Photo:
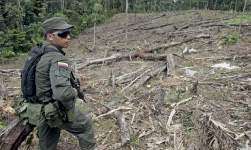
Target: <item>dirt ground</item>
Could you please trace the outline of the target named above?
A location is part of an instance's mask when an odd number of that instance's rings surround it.
[[[84,31],[76,38],[72,39],[71,46],[65,50],[67,55],[75,66],[76,70],[75,74],[80,78],[85,92],[87,103],[78,100],[77,107],[92,118],[95,130],[95,135],[98,146],[108,150],[118,149],[133,150],[213,150],[224,150],[251,149],[251,26],[251,18],[246,15],[239,39],[234,35],[239,31],[238,21],[241,17],[233,18],[232,12],[208,11],[183,11],[181,12],[173,12],[145,14],[129,14],[128,35],[127,49],[125,49],[125,14],[118,14],[114,16],[105,23],[96,27],[96,38],[94,47],[93,28]],[[58,146],[58,150],[73,150],[78,149],[78,140],[67,132],[62,131]],[[8,87],[17,87],[20,94],[20,80],[14,72],[13,74],[1,74],[2,91]],[[110,106],[111,110],[117,109],[123,113],[127,126],[127,130],[121,130],[113,113],[104,110],[103,104]],[[27,56],[23,55],[6,63],[1,69],[21,69]],[[168,77],[166,69],[151,75],[154,70],[165,66],[167,62],[165,56],[171,54],[174,64],[174,70]],[[21,146],[19,150],[30,149],[38,149],[38,139],[36,135],[31,144]],[[125,146],[120,148],[121,136],[124,132],[129,133],[131,141]],[[9,121],[14,117],[2,111],[2,123]],[[6,97],[6,100],[0,100],[0,105],[8,105],[14,97]],[[144,78],[148,79],[143,85],[135,86]],[[111,74],[115,76],[116,83],[112,86]],[[121,54],[126,57],[111,58]],[[137,54],[149,54],[145,57],[141,55],[134,56]],[[100,59],[105,61],[94,61]]]

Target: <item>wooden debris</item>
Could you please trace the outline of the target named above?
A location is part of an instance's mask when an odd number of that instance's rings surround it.
[[[193,83],[193,86],[191,92],[195,95],[197,95],[198,91],[197,89],[198,87],[198,81],[197,81]]]
[[[164,102],[165,98],[165,90],[164,89],[160,89],[159,96],[158,94],[158,99],[156,103],[156,106],[158,106],[162,104]]]
[[[170,116],[169,116],[166,126],[167,131],[168,129],[168,127],[169,129],[172,121],[172,119],[176,111],[174,108],[171,112]]]
[[[92,98],[90,99],[92,100],[99,103],[105,107],[109,112],[108,112],[105,114],[103,114],[95,118],[99,118],[105,116],[109,114],[114,113],[116,119],[121,130],[121,147],[126,146],[130,141],[130,137],[129,130],[127,126],[127,123],[126,123],[124,115],[118,110],[124,110],[122,109],[128,110],[133,109],[128,107],[123,106],[119,107],[116,109],[112,109],[111,107],[104,104]],[[110,103],[110,105],[114,105],[112,104]],[[112,102],[114,102],[113,100]]]
[[[161,49],[164,49],[179,45],[189,42],[196,39],[203,38],[209,38],[212,36],[208,35],[203,34],[190,38],[183,40],[185,41],[179,42],[175,42],[170,44],[166,44],[152,48],[151,48],[144,50],[140,51],[140,53],[136,51],[137,52],[121,54],[116,54],[109,57],[96,59],[95,60],[91,60],[88,62],[81,64],[77,67],[78,70],[90,65],[95,64],[99,64],[105,62],[103,61],[108,61],[117,60],[125,58],[134,58],[140,56],[144,56],[143,53],[151,53],[155,51],[157,51]],[[164,56],[160,56],[160,59],[163,59]],[[155,60],[154,56],[150,56],[153,57]],[[147,57],[149,58],[149,54]]]
[[[245,132],[240,134],[235,137],[235,140],[239,140],[240,139],[244,136],[248,136],[248,134],[251,134],[251,131],[247,131]],[[250,135],[250,137],[251,137],[251,136]]]
[[[0,69],[0,73],[8,73],[21,75],[21,73],[22,69]]]
[[[200,137],[198,137],[205,146],[212,150],[221,149],[235,150],[238,145],[238,143],[235,139],[234,137],[236,133],[226,128],[226,125],[220,122],[213,119],[212,116],[205,114],[205,113],[198,110],[195,113],[193,121],[194,121],[197,134]]]
[[[168,54],[167,57],[167,76],[171,76],[173,74],[174,70],[174,63],[173,59],[172,54]]]
[[[121,147],[123,147],[127,145],[130,141],[130,136],[126,121],[125,122],[125,118],[123,114],[119,111],[115,111],[115,113],[114,111],[115,117],[118,123],[121,130]]]
[[[166,129],[169,130],[169,128],[170,128],[173,116],[175,115],[176,109],[179,105],[184,103],[188,101],[193,99],[193,98],[197,96],[194,96],[183,100],[182,100],[176,104],[174,105],[173,106],[173,110],[172,110],[170,115],[169,116],[166,126]]]
[[[96,119],[106,116],[120,110],[130,110],[133,108],[122,106],[119,107],[115,109],[113,109],[106,113],[96,117]]]
[[[136,71],[128,73],[129,74],[125,74],[115,78],[116,81],[118,82],[126,78],[128,78],[142,71],[145,67],[146,66],[142,66],[141,68]]]
[[[142,85],[146,83],[144,82],[146,82],[153,76],[157,75],[159,73],[164,71],[165,69],[166,71],[166,66],[167,65],[163,66],[155,70],[151,71],[148,75],[144,76],[141,78],[140,79],[140,80],[133,85],[133,88],[137,88],[136,89]]]
[[[122,92],[135,82],[137,80],[143,76],[143,75],[149,71],[151,70],[149,69],[147,70],[135,79],[128,85],[121,90],[121,92]]]
[[[142,52],[147,53],[149,53],[163,49],[165,49],[179,45],[181,45],[181,44],[189,42],[196,39],[205,38],[209,38],[212,36],[204,34],[199,34],[201,35],[198,35],[194,37],[186,39],[180,42],[174,42],[170,44],[166,44],[162,45],[152,48],[147,49],[142,51]]]
[[[239,24],[227,24],[229,25],[223,24],[207,24],[209,25],[204,25],[201,27],[206,27],[217,26],[226,27],[235,26],[239,26]],[[246,27],[251,26],[251,24],[243,24],[240,26],[248,26]]]
[[[23,121],[22,121],[18,119],[14,119],[4,130],[0,132],[0,149],[3,150],[17,150],[18,148],[26,137],[28,136],[35,126],[27,124],[28,125],[23,125]]]
[[[221,56],[223,57],[211,57],[199,58],[195,58],[195,60],[204,61],[205,60],[210,61],[225,60],[230,60],[243,59],[247,59],[251,58],[251,55],[243,55],[243,56],[229,57]]]
[[[240,74],[231,76],[227,76],[218,78],[215,78],[215,80],[228,79],[232,79],[230,80],[241,78],[250,77],[251,75],[250,71],[249,73]]]

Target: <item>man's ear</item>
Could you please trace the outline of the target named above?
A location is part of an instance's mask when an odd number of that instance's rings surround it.
[[[53,34],[51,33],[47,33],[47,35],[46,36],[48,41],[52,42],[53,40]]]

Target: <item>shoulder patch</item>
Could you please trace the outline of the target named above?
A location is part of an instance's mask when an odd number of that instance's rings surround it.
[[[67,69],[63,67],[60,67],[59,70],[60,75],[66,77],[67,77]]]
[[[68,68],[68,64],[63,62],[59,62],[58,61],[57,66],[65,67]]]

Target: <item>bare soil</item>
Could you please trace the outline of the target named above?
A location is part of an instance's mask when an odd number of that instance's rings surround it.
[[[153,76],[144,84],[137,88],[133,86],[140,78],[146,76],[152,71],[166,64],[166,60],[160,59],[150,60],[143,57],[116,59],[95,64],[90,64],[81,69],[76,70],[75,74],[81,79],[83,88],[86,94],[86,104],[78,100],[77,107],[92,118],[95,130],[95,135],[98,146],[104,149],[134,149],[139,150],[143,149],[174,150],[225,150],[250,149],[251,145],[251,51],[251,21],[246,21],[241,29],[240,37],[236,43],[234,34],[238,32],[238,27],[227,23],[236,20],[230,12],[208,11],[184,11],[175,12],[144,14],[129,14],[128,40],[127,49],[125,49],[125,14],[118,14],[114,16],[105,23],[96,27],[96,43],[93,49],[93,28],[84,31],[76,38],[72,39],[71,46],[65,50],[68,56],[72,61],[76,68],[93,60],[99,59],[117,54],[140,53],[145,50],[163,45],[174,45],[167,48],[163,48],[153,51],[150,55],[160,56],[169,54],[173,54],[175,70],[171,76],[167,76],[165,71]],[[102,112],[104,106],[99,103],[107,104],[112,101],[116,102],[111,109],[126,107],[131,109],[121,109],[126,119],[128,130],[130,134],[130,143],[123,148],[119,147],[121,133],[126,131],[121,131],[113,113],[98,117],[108,112]],[[68,133],[62,131],[58,146],[59,150],[71,150],[78,149],[78,140]],[[20,86],[20,79],[16,79],[17,75],[13,74],[2,74],[1,82],[6,87]],[[22,56],[14,60],[9,60],[9,64],[5,64],[1,69],[12,68],[22,68],[26,56]],[[117,81],[114,87],[107,85],[111,72],[117,77],[127,74],[126,78]],[[38,149],[38,140],[36,136],[30,145],[23,145],[19,149]],[[228,68],[213,68],[212,66],[221,63],[226,63],[236,67],[235,69]],[[186,40],[203,34],[211,36],[207,38],[197,38],[186,42]],[[3,112],[1,120],[6,122],[6,118],[14,118]],[[8,105],[13,98],[8,96],[2,105]],[[164,92],[164,100],[159,101],[161,91]],[[193,91],[195,82],[198,82],[197,91]],[[183,52],[186,48],[191,50],[187,53]]]

